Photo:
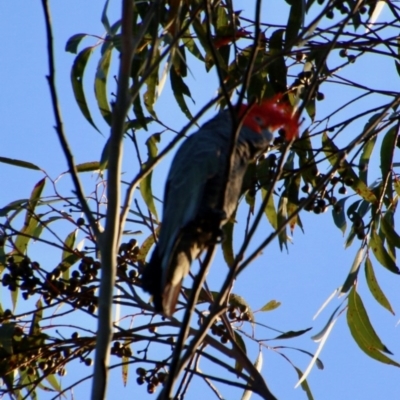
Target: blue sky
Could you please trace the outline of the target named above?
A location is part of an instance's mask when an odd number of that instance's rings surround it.
[[[294,346],[313,352],[318,346],[309,338],[322,328],[340,299],[334,301],[315,323],[311,318],[325,300],[345,279],[358,249],[357,243],[347,250],[343,248],[344,238],[333,224],[330,211],[322,215],[306,214],[302,216],[306,234],[297,229],[288,253],[279,251],[277,242],[267,248],[254,264],[239,277],[234,288],[234,293],[244,296],[255,311],[273,298],[283,304],[278,310],[258,316],[258,321],[281,330],[298,330],[313,326],[313,331],[298,340],[275,344]],[[43,14],[40,2],[17,1],[0,3],[0,32],[3,39],[3,60],[0,66],[0,84],[2,91],[0,98],[1,133],[0,156],[21,159],[35,163],[55,178],[68,168],[53,128],[54,122],[47,83],[45,77],[48,72]],[[66,132],[77,163],[98,160],[106,140],[108,129],[97,110],[92,89],[92,81],[98,56],[96,52],[86,74],[86,91],[92,114],[104,136],[100,135],[86,122],[75,103],[70,82],[70,70],[75,56],[64,51],[66,40],[75,33],[104,34],[101,22],[102,2],[71,0],[67,2],[51,2],[56,55],[57,82]],[[314,369],[308,379],[315,399],[397,399],[400,394],[399,369],[375,362],[360,351],[351,337],[343,314],[336,325],[321,355],[326,368],[322,371]],[[298,379],[293,369],[272,351],[264,351],[264,366],[262,371],[273,393],[280,399],[298,400],[307,398],[301,389],[292,389]],[[375,327],[382,340],[394,354],[394,360],[400,361],[399,327],[395,326],[398,320],[376,304],[369,292],[361,271],[359,290]],[[43,177],[42,173],[0,164],[3,188],[0,195],[0,208],[12,200],[28,197],[35,183]],[[393,66],[372,60],[360,66],[356,64],[350,68],[349,76],[369,76],[375,86],[393,89],[399,85]],[[216,79],[214,70],[207,76],[203,70],[194,69],[190,82],[196,104],[188,104],[193,113],[200,109],[216,92]],[[159,118],[178,130],[188,122],[173,100],[168,83],[155,108]],[[120,370],[113,370],[109,398],[129,399],[135,396],[146,399],[145,388],[136,386],[133,367],[127,388],[122,387]],[[382,268],[374,261],[375,272],[395,311],[400,310],[399,279]],[[350,93],[325,86],[326,101],[321,103],[322,113],[334,108]],[[209,279],[216,291],[225,271],[219,254],[215,260]],[[166,159],[154,178],[155,194],[161,198],[165,174],[170,159]],[[89,373],[89,369],[79,364],[69,370],[62,386],[72,383],[72,379]],[[128,177],[136,173],[132,149],[126,148],[124,170]],[[32,249],[46,264],[55,265],[53,257],[61,257],[58,253],[43,255],[40,245],[34,244]],[[84,383],[73,390],[76,399],[89,398],[90,385]],[[310,360],[293,351],[287,353],[303,371]],[[115,21],[119,14],[119,2],[112,0],[108,12],[110,21]],[[193,392],[188,398],[201,399],[210,389],[199,383],[197,394]],[[265,220],[258,233],[257,244],[271,232]],[[82,177],[86,187],[94,187],[96,176],[87,174]],[[71,187],[66,175],[60,185],[64,193],[70,193]],[[1,305],[9,304],[9,293],[1,290]],[[273,337],[273,332],[257,330],[258,338]],[[279,22],[286,22],[286,7],[278,13]],[[250,357],[255,360],[258,348],[249,346]],[[138,136],[160,131],[159,127],[151,126],[149,133],[141,131]],[[232,393],[225,388],[221,390],[229,400]],[[237,8],[245,8],[245,2],[237,1]],[[162,145],[173,135],[165,133]],[[94,44],[93,39],[87,39],[84,45]],[[269,15],[272,10],[264,8],[265,15]],[[114,67],[118,59],[114,56]]]

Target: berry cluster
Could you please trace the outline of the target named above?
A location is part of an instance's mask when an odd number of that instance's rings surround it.
[[[166,380],[168,374],[164,371],[160,371],[163,367],[160,365],[156,365],[156,367],[150,370],[147,370],[141,367],[137,368],[136,373],[138,375],[137,382],[140,386],[147,382],[147,392],[153,395],[158,385],[163,384]]]

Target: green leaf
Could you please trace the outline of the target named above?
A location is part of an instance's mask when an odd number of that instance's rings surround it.
[[[207,72],[211,69],[214,64],[214,61],[212,53],[210,49],[209,43],[208,41],[207,34],[204,24],[203,26],[197,17],[193,21],[193,28],[197,37],[198,41],[206,52],[205,63],[206,68]],[[227,68],[226,64],[218,51],[216,54],[218,64],[222,70],[226,70]],[[188,47],[189,51],[192,50]]]
[[[21,200],[16,200],[12,202],[11,202],[4,207],[0,209],[0,216],[2,217],[7,216],[7,214],[11,211],[15,210],[18,213],[23,210],[28,202],[28,199],[19,199]]]
[[[83,115],[90,124],[99,132],[100,132],[94,123],[89,110],[86,100],[83,87],[83,77],[88,60],[93,51],[93,47],[87,47],[80,52],[75,59],[71,71],[71,81],[75,99]]]
[[[0,277],[5,268],[6,260],[5,246],[6,240],[4,236],[0,236]],[[1,313],[1,309],[0,307],[0,311]]]
[[[52,375],[46,375],[46,379],[50,384],[53,388],[55,390],[58,392],[59,392],[62,390],[59,382],[57,379],[55,374],[50,374]]]
[[[268,200],[267,204],[264,210],[264,212],[268,220],[272,227],[276,230],[278,226],[278,216],[276,211],[274,201],[272,193]],[[268,191],[266,189],[262,188],[261,189],[261,193],[263,201],[267,195]]]
[[[372,250],[375,256],[379,263],[390,271],[396,274],[400,274],[400,271],[392,257],[389,254],[385,248],[381,239],[377,233],[373,230],[371,233],[371,237],[369,242],[369,246]]]
[[[283,93],[287,91],[287,68],[285,62],[283,48],[283,35],[286,31],[283,29],[277,29],[271,36],[269,46],[269,54],[271,57],[271,61],[268,67],[268,72],[270,83],[275,93]]]
[[[29,332],[29,336],[41,336],[42,331],[41,333],[40,323],[43,317],[43,305],[41,299],[40,299],[35,303],[36,308],[36,312],[32,315],[32,319]],[[38,341],[43,343],[44,340],[43,335],[40,340]]]
[[[295,151],[299,157],[299,165],[302,177],[305,182],[310,183],[314,187],[316,186],[317,182],[318,171],[317,164],[315,160],[313,149],[308,129],[306,129],[300,139],[296,142]]]
[[[400,235],[398,235],[394,228],[394,223],[393,214],[391,211],[387,211],[383,217],[381,218],[381,222],[380,226],[382,231],[385,236],[385,237],[390,244],[395,247],[400,248]]]
[[[205,61],[205,60],[198,47],[194,39],[189,37],[187,37],[181,39],[184,44],[191,53],[199,60],[203,62]]]
[[[278,210],[277,221],[278,219],[278,227],[280,227],[286,223],[287,217],[287,197],[283,196],[281,196],[279,201]],[[284,245],[286,249],[288,249],[288,247],[287,243],[289,239],[287,233],[286,225],[279,234],[278,237],[280,249],[282,251]]]
[[[290,2],[291,6],[288,21],[286,26],[285,41],[285,49],[289,50],[296,44],[298,35],[300,29],[303,25],[304,21],[304,16],[305,12],[304,7],[305,7],[304,0],[293,0]]]
[[[372,295],[376,300],[381,305],[394,315],[395,314],[389,302],[384,293],[380,287],[376,279],[372,264],[369,257],[367,257],[365,263],[365,272],[367,283]]]
[[[133,103],[133,110],[139,124],[147,131],[147,119],[144,115],[140,97],[138,94],[135,99]]]
[[[87,162],[76,165],[76,169],[78,173],[84,172],[88,172],[99,171],[100,167],[100,163],[97,161],[93,161],[91,162]]]
[[[224,259],[228,266],[232,268],[235,258],[233,247],[233,233],[235,222],[234,224],[235,217],[235,213],[226,224],[222,227],[224,239],[222,242],[222,247]]]
[[[363,259],[365,255],[365,251],[363,247],[361,247],[358,251],[354,260],[350,271],[341,289],[340,293],[343,294],[348,292],[351,287],[353,287],[356,281],[359,270]]]
[[[314,400],[314,398],[312,394],[309,386],[307,380],[303,380],[301,384],[302,389],[305,391],[309,400]],[[303,373],[300,369],[295,366],[293,366],[295,369],[298,375],[299,379],[301,379],[303,375]]]
[[[77,234],[77,228],[67,235],[67,236],[64,242],[64,249],[62,254],[60,266],[63,273],[63,279],[68,280],[70,276],[69,271],[70,267],[83,257],[81,255],[77,254],[74,250],[75,243]]]
[[[333,167],[337,167],[340,175],[347,181],[352,180],[351,188],[358,194],[367,201],[375,204],[377,203],[377,199],[375,195],[361,179],[356,175],[349,162],[342,159],[342,153],[329,137],[327,135],[325,131],[322,136],[322,140],[323,150],[329,161]]]
[[[136,130],[142,129],[143,127],[146,131],[147,129],[147,124],[153,122],[154,120],[154,118],[150,117],[144,117],[144,115],[142,120],[136,119],[128,121],[125,125],[124,131],[127,131],[131,129]],[[140,98],[138,95],[137,100],[138,98],[140,103]]]
[[[245,343],[241,335],[235,330],[234,332],[234,336],[236,344],[240,347],[243,352],[247,355],[247,351]],[[235,370],[240,372],[243,370],[243,366],[239,363],[241,362],[236,361],[235,366]]]
[[[281,302],[275,300],[271,300],[263,306],[263,307],[259,310],[263,312],[267,311],[271,311],[277,309],[281,304]]]
[[[110,109],[109,104],[107,97],[107,81],[110,64],[111,60],[112,50],[113,46],[110,46],[105,52],[100,59],[97,68],[95,78],[95,95],[100,112],[106,122],[111,126],[112,122],[112,113]]]
[[[99,168],[100,172],[104,171],[108,167],[109,149],[109,143],[110,139],[108,138],[103,148],[101,155],[99,164]]]
[[[306,333],[312,329],[312,327],[297,331],[288,331],[283,333],[272,339],[268,339],[270,340],[285,339],[289,339],[291,338],[300,336]]]
[[[392,167],[395,145],[396,147],[397,133],[398,129],[396,125],[390,129],[386,134],[383,139],[380,151],[380,159],[381,163],[380,166],[382,174],[382,180],[386,185],[386,194],[390,200],[393,198],[393,188]]]
[[[257,358],[254,364],[255,369],[259,372],[261,372],[263,364],[263,358],[262,349],[260,345]],[[241,398],[241,400],[250,400],[251,396],[252,396],[253,392],[252,390],[246,389],[243,394]],[[275,398],[271,393],[267,398],[275,399]]]
[[[26,254],[28,245],[39,222],[38,217],[35,213],[35,210],[45,185],[46,178],[42,178],[34,187],[31,193],[30,199],[27,204],[25,217],[23,226],[14,243],[14,248],[11,253],[13,256],[15,261],[19,262],[23,259]]]
[[[170,71],[170,75],[171,85],[173,92],[175,98],[180,108],[185,115],[189,120],[194,119],[188,108],[184,98],[184,94],[192,99],[190,91],[188,87],[183,80],[181,76],[177,74],[173,66]]]
[[[154,105],[157,98],[156,93],[159,82],[158,76],[159,63],[155,69],[154,67],[151,73],[146,80],[147,89],[143,96],[145,105],[148,111],[152,116],[156,118],[156,114],[154,110]],[[160,55],[158,49],[154,51],[153,62],[158,59]]]
[[[155,242],[154,235],[150,234],[142,243],[140,247],[139,252],[137,255],[137,260],[143,263],[144,263],[148,253],[151,247]],[[160,229],[159,225],[155,230],[155,235],[158,235]]]
[[[0,348],[4,349],[7,353],[8,355],[12,355],[14,353],[13,350],[13,338],[15,330],[15,323],[3,323],[0,327]]]
[[[69,38],[66,44],[65,51],[68,52],[75,54],[77,53],[78,47],[82,39],[89,35],[86,34],[75,34]]]
[[[399,364],[382,353],[392,354],[381,341],[371,324],[361,299],[354,287],[349,295],[348,301],[347,320],[350,331],[355,341],[364,352],[372,358],[384,363],[400,367],[400,364]]]
[[[340,199],[332,209],[332,215],[335,225],[343,232],[343,236],[345,234],[347,227],[346,217],[345,212],[345,203],[348,198],[349,197],[345,197],[345,198]]]
[[[140,190],[142,197],[146,204],[146,205],[153,215],[158,219],[156,207],[155,207],[151,184],[152,180],[152,171],[140,181]],[[160,141],[160,134],[154,134],[146,141],[146,145],[148,150],[148,160],[142,165],[142,169],[145,169],[152,161],[156,157],[158,152],[157,145]]]
[[[109,2],[109,0],[106,0],[105,4],[104,5],[102,14],[101,19],[101,21],[108,34],[110,34],[111,30],[110,24],[107,15],[107,10]]]
[[[41,171],[42,169],[34,164],[26,161],[4,157],[0,157],[0,162],[29,169],[35,170],[39,170]]]
[[[360,169],[359,176],[362,181],[366,184],[368,184],[368,178],[367,180],[368,173],[368,169],[370,158],[376,142],[377,135],[374,135],[366,142],[363,148],[363,150],[360,157],[359,164],[360,166],[364,166],[363,169]],[[364,129],[365,130],[369,128],[370,123],[368,123]]]

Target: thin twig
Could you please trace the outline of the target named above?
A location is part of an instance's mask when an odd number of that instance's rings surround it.
[[[42,4],[44,12],[47,38],[47,45],[49,69],[49,75],[46,77],[48,81],[50,90],[53,111],[56,122],[56,126],[55,128],[70,172],[77,198],[81,204],[83,211],[96,237],[99,238],[100,232],[98,228],[97,223],[87,203],[79,177],[76,168],[73,155],[69,146],[66,135],[64,130],[60,107],[56,88],[54,52],[53,47],[53,35],[52,30],[50,9],[47,0],[42,0]]]

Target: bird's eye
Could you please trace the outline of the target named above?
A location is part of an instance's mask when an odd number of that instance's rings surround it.
[[[264,123],[264,119],[261,117],[256,115],[256,116],[253,117],[254,121],[259,125],[263,125]]]

